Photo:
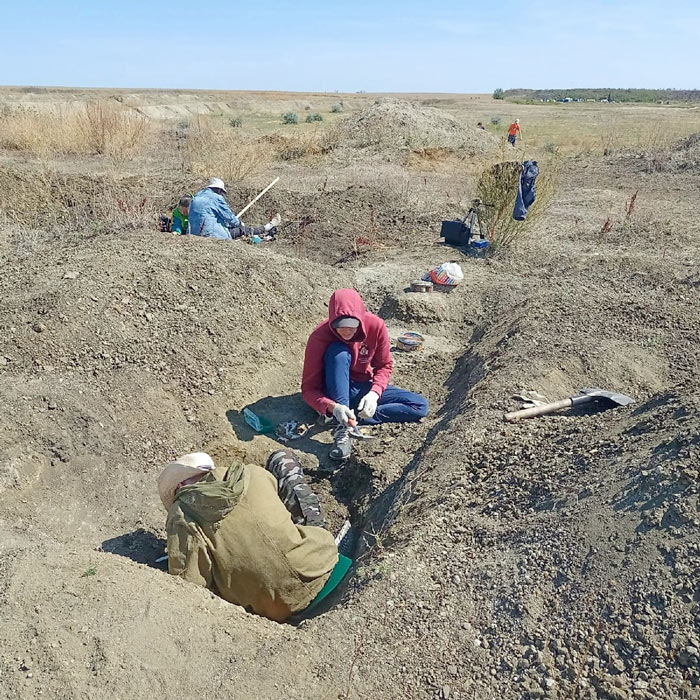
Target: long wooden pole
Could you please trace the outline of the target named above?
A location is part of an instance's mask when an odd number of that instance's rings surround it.
[[[264,189],[250,202],[239,212],[238,211],[237,217],[240,219],[245,212],[257,201],[271,188],[279,181],[280,177],[277,177]]]

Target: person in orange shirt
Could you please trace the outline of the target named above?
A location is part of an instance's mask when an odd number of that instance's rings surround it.
[[[508,133],[508,141],[514,148],[516,141],[516,139],[520,132],[519,119],[515,119],[515,121],[509,126]]]

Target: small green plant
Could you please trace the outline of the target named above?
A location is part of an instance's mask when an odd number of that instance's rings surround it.
[[[297,113],[293,112],[288,112],[282,115],[282,122],[285,124],[298,124],[298,117]]]
[[[314,113],[307,115],[305,122],[306,121],[307,123],[318,122],[322,121],[323,119],[322,115],[318,113]]]
[[[238,128],[242,127],[243,123],[243,118],[239,115],[240,116],[235,116],[230,119],[229,122],[230,126],[234,128]]]
[[[494,90],[493,95],[493,99],[498,100],[503,100],[504,98],[504,91],[502,88],[498,88]]]
[[[493,125],[499,125],[501,122],[501,117],[499,116],[492,116],[490,119],[490,123]]]
[[[389,564],[385,561],[381,561],[375,565],[374,569],[376,578],[388,578],[391,573],[391,568]]]
[[[91,567],[87,569],[81,574],[80,578],[88,577],[96,575],[97,571],[97,567],[95,566],[91,566]]]
[[[341,103],[337,103],[333,105],[332,104],[331,111],[333,113],[339,113],[343,112],[343,104]]]

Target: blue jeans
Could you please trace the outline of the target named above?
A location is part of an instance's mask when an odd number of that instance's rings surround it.
[[[350,379],[351,352],[345,344],[338,341],[330,344],[324,353],[324,375],[326,396],[336,402],[356,410],[360,400],[372,387],[372,381],[359,382]],[[416,422],[428,414],[428,401],[422,396],[413,392],[389,385],[379,398],[376,413],[371,419],[360,419],[361,424],[372,425],[388,422]]]

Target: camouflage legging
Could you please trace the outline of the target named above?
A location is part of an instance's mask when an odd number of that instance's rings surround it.
[[[274,475],[278,483],[278,495],[291,515],[295,524],[325,527],[326,525],[321,513],[319,500],[308,484],[299,460],[291,450],[281,450],[270,455],[267,462],[266,469]]]

